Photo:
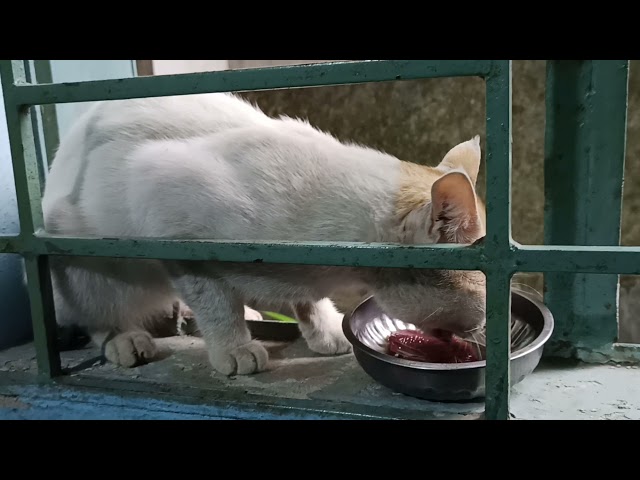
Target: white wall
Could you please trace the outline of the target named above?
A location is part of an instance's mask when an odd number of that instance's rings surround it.
[[[333,62],[338,60],[228,60],[231,69],[254,68],[278,66],[282,66],[304,64],[308,64],[328,62]]]
[[[327,62],[336,60],[152,60],[154,73],[156,75],[190,73],[209,71],[217,71],[231,69],[254,68],[272,66],[278,66],[315,63]]]
[[[52,79],[54,83],[63,82],[72,82],[98,80],[126,78],[136,76],[135,60],[50,60]],[[76,116],[89,106],[87,103],[72,103],[57,105],[56,108],[59,134],[61,138],[66,132]]]
[[[229,68],[228,60],[153,60],[153,67],[154,75],[176,74],[187,73],[195,73],[200,72],[225,70]]]

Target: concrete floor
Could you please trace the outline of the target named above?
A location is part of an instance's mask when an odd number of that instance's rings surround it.
[[[63,367],[70,370],[52,385],[36,381],[35,354],[32,344],[0,352],[0,419],[58,418],[149,419],[247,418],[320,419],[482,419],[483,403],[446,404],[423,401],[392,392],[378,384],[365,374],[351,355],[324,357],[311,353],[300,339],[289,343],[268,343],[272,361],[270,370],[256,375],[230,378],[214,373],[209,366],[201,338],[173,337],[158,340],[163,358],[150,364],[132,369],[119,368],[111,364],[100,365],[99,350],[91,348],[62,353]],[[594,366],[542,362],[534,373],[513,388],[511,415],[517,419],[640,419],[640,371],[638,367]]]

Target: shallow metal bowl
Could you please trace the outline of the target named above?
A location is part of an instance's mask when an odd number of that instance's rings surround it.
[[[479,399],[485,395],[485,375],[486,361],[444,364],[429,363],[406,360],[385,353],[386,340],[392,331],[416,327],[398,320],[389,318],[376,303],[374,297],[369,297],[343,319],[343,331],[352,345],[355,357],[366,373],[379,383],[396,392],[431,401],[469,401]],[[552,333],[554,324],[552,315],[546,306],[526,293],[512,291],[512,309],[511,385],[515,385],[521,381],[537,367],[542,354],[544,345]],[[523,336],[514,332],[514,318],[523,324],[530,333],[523,341]]]

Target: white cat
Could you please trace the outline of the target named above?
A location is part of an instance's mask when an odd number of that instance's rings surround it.
[[[46,229],[49,233],[104,237],[159,237],[201,239],[437,243],[472,243],[485,234],[483,207],[474,190],[480,159],[479,136],[454,147],[435,169],[410,163],[369,148],[343,143],[304,122],[289,118],[272,119],[233,94],[201,95],[99,102],[82,115],[62,142],[50,169],[43,201]],[[351,350],[341,330],[342,315],[328,298],[338,289],[358,287],[370,290],[388,314],[422,326],[463,332],[485,323],[485,277],[479,272],[224,263],[65,257],[54,257],[51,262],[57,320],[62,325],[76,324],[86,328],[96,343],[104,345],[108,360],[128,367],[153,358],[157,350],[149,332],[154,321],[169,315],[176,300],[181,298],[194,312],[197,325],[206,342],[212,367],[224,374],[249,374],[267,368],[267,350],[251,337],[244,318],[244,305],[260,300],[290,302],[297,315],[302,333],[311,349],[322,354],[342,354]]]

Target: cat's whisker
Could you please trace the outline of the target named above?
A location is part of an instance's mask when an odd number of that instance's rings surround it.
[[[480,326],[473,328],[469,330],[466,330],[465,333],[470,333],[478,331],[483,329],[485,327],[483,326]]]
[[[482,355],[481,351],[480,344],[477,340],[476,336],[472,333],[473,342],[475,345],[479,360],[480,359],[482,359]]]
[[[443,310],[443,307],[439,307],[426,317],[425,318],[423,321],[425,322],[430,318],[437,313],[438,313]]]

